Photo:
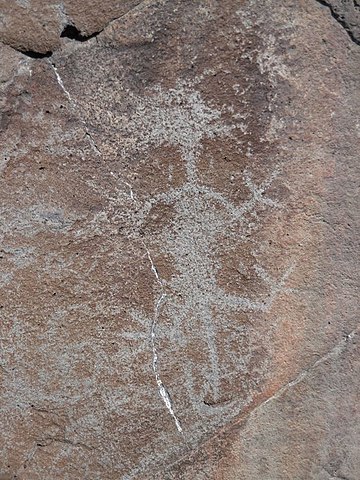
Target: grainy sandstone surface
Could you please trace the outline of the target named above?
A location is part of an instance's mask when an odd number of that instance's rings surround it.
[[[227,480],[358,480],[360,476],[360,369],[358,339],[359,235],[360,48],[358,44],[358,2],[299,0],[237,0],[53,1],[0,1],[0,211],[0,305],[1,311],[0,480],[222,479]]]

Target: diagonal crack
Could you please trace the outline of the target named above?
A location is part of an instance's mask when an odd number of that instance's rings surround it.
[[[51,436],[47,436],[40,439],[36,441],[37,447],[45,447],[55,442],[73,446],[74,447],[83,448],[87,450],[94,450],[94,447],[86,444],[82,442],[73,441],[65,437]]]
[[[79,116],[78,111],[79,110],[75,100],[72,97],[69,92],[65,87],[64,83],[55,65],[49,60],[47,60],[55,74],[57,82],[62,90],[66,96],[72,109],[77,115],[81,122],[85,131],[86,136],[88,139],[91,147],[97,155],[101,155],[101,153],[87,126],[86,122]]]
[[[154,264],[149,250],[143,242],[143,245],[147,253],[148,258],[151,265],[151,269],[160,287],[160,294],[155,303],[155,308],[153,321],[151,327],[151,342],[153,354],[153,360],[152,365],[155,378],[159,391],[159,393],[167,408],[170,414],[173,418],[176,426],[179,433],[183,433],[183,430],[179,421],[174,411],[170,396],[161,378],[158,368],[158,355],[156,345],[156,329],[161,305],[166,298],[166,294],[164,291],[163,283]]]
[[[336,0],[314,0],[323,6],[329,9],[332,17],[345,29],[353,43],[360,46],[360,13],[359,8],[354,1],[346,2],[338,2]],[[336,4],[340,3],[340,5]]]
[[[303,370],[292,380],[282,386],[272,395],[260,403],[254,406],[242,415],[234,422],[229,423],[219,430],[199,443],[191,453],[192,457],[196,455],[199,450],[210,442],[224,435],[236,425],[240,425],[245,422],[259,410],[272,401],[277,399],[280,397],[290,389],[301,382],[310,375],[312,371],[316,369],[320,365],[332,358],[341,355],[346,349],[349,343],[359,334],[360,327],[343,336],[341,341],[319,359]],[[181,457],[171,464],[167,466],[167,471],[181,464],[184,460],[189,458],[189,452],[185,452]]]
[[[333,357],[339,356],[347,347],[348,343],[354,339],[355,335],[358,335],[359,327],[343,337],[342,341],[336,345],[329,351],[316,361],[308,367],[300,372],[297,377],[281,387],[270,397],[254,408],[250,413],[250,416],[259,409],[268,403],[278,398],[288,390],[301,382],[315,369],[320,365],[324,363]]]
[[[63,30],[60,37],[67,38],[81,42],[85,42],[97,36],[101,33],[110,25],[114,22],[127,15],[131,12],[138,8],[142,4],[148,0],[141,0],[134,5],[128,10],[119,16],[114,18],[109,21],[99,30],[88,35],[82,34],[80,30],[76,26],[71,23],[68,23]]]
[[[109,21],[99,30],[87,35],[82,33],[74,24],[70,22],[66,24],[61,33],[59,38],[68,38],[80,42],[85,42],[92,39],[96,37],[106,29],[110,25],[114,22],[124,17],[130,13],[135,10],[140,6],[148,0],[141,0],[125,12]],[[16,51],[28,57],[35,59],[40,59],[44,58],[51,57],[54,52],[50,50],[44,53],[36,50],[26,50],[19,48],[13,46],[0,40],[0,42],[5,44]]]
[[[183,430],[179,421],[174,411],[170,396],[160,376],[158,368],[158,355],[155,341],[157,321],[159,316],[160,308],[166,296],[164,290],[163,283],[159,276],[157,269],[153,261],[149,250],[143,241],[142,244],[145,249],[151,266],[151,270],[155,277],[160,287],[160,295],[155,303],[154,316],[151,328],[151,341],[153,356],[152,366],[159,392],[159,393],[167,408],[170,414],[173,418],[178,431],[183,434]],[[76,102],[66,88],[62,79],[55,65],[49,60],[48,61],[55,74],[58,83],[67,98],[72,109],[78,114],[78,108]],[[78,115],[83,126],[91,146],[95,153],[102,158],[102,154],[90,133],[85,121]],[[135,201],[134,193],[131,185],[127,181],[122,181],[129,189],[130,200]],[[109,173],[114,176],[113,172]],[[106,164],[104,165],[108,168]]]
[[[333,472],[329,467],[324,466],[320,467],[329,475],[330,475],[331,479],[338,480],[350,480],[349,477],[337,473],[337,471]]]

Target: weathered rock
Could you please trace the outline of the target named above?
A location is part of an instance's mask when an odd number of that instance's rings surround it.
[[[34,56],[51,54],[53,50],[59,49],[63,37],[73,38],[83,41],[101,31],[113,20],[122,16],[141,2],[140,0],[123,0],[119,1],[107,0],[96,2],[92,0],[65,0],[60,3],[55,0],[16,0],[12,1],[0,0],[0,40],[18,50]]]
[[[39,13],[33,1],[25,19],[17,14],[21,2],[3,6],[5,25],[0,33],[1,143],[1,374],[1,473],[4,478],[44,480],[163,478],[196,479],[356,479],[360,476],[357,396],[359,392],[357,344],[358,269],[359,93],[360,49],[320,2],[269,1],[222,1],[147,0],[140,3],[64,2],[67,19],[58,15],[58,3]],[[35,59],[16,50],[53,53],[47,58]]]
[[[321,3],[329,7],[333,16],[345,29],[349,34],[352,39],[355,43],[360,44],[360,0],[317,0]]]
[[[359,354],[359,344],[356,336],[350,335],[326,355],[250,413],[231,425],[216,437],[207,442],[195,453],[171,468],[164,478],[223,479],[239,479],[246,480],[259,478],[284,480],[313,478],[321,480],[357,478],[360,467],[359,449],[360,429],[360,416],[357,408],[359,389],[354,379],[360,375]]]

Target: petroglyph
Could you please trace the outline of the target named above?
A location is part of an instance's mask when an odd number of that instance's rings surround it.
[[[136,105],[136,114],[129,119],[122,118],[122,123],[126,124],[129,140],[125,153],[132,152],[132,146],[144,151],[154,146],[169,145],[178,147],[186,167],[186,181],[181,187],[168,190],[145,200],[142,206],[130,187],[131,197],[137,207],[133,219],[138,231],[145,225],[155,206],[166,205],[172,209],[173,219],[155,235],[156,250],[171,256],[176,274],[168,281],[161,280],[161,296],[155,300],[155,319],[152,323],[151,336],[155,366],[154,370],[159,388],[164,388],[160,379],[161,357],[158,366],[158,350],[161,354],[161,339],[174,339],[173,350],[180,349],[183,353],[181,381],[185,384],[193,409],[201,415],[216,415],[216,405],[223,409],[222,390],[223,367],[218,355],[217,336],[222,317],[235,312],[267,312],[277,295],[285,289],[286,280],[291,271],[292,266],[277,280],[272,279],[261,265],[254,266],[257,275],[263,282],[267,289],[263,298],[246,298],[229,293],[218,285],[217,274],[221,266],[217,259],[222,234],[230,227],[237,226],[240,240],[249,227],[249,214],[256,215],[257,210],[280,207],[276,201],[266,196],[266,192],[280,172],[275,170],[261,184],[256,184],[247,170],[243,175],[243,181],[249,192],[248,199],[240,205],[233,204],[226,196],[200,182],[196,164],[202,153],[202,139],[218,136],[230,136],[236,124],[229,126],[221,121],[221,112],[206,105],[199,93],[183,83],[166,92],[160,86],[152,90],[147,97],[139,98],[131,95],[131,103]],[[186,353],[189,349],[188,332],[193,329],[200,333],[198,349],[206,349],[208,365],[195,366]],[[195,369],[199,370],[203,383],[201,390],[194,388]],[[162,318],[167,324],[159,326],[159,332],[155,338],[154,327]],[[157,283],[160,275],[149,255]],[[177,418],[167,404],[180,432]],[[141,312],[132,312],[135,317],[141,316]],[[226,404],[226,408],[233,404],[237,400]]]
[[[121,155],[129,159],[136,154],[148,154],[152,149],[170,146],[178,149],[185,166],[185,180],[182,185],[143,199],[128,181],[112,171],[107,171],[119,186],[118,191],[108,196],[111,212],[97,213],[86,229],[90,232],[98,231],[97,224],[116,223],[116,216],[125,195],[129,198],[133,225],[132,238],[141,242],[150,263],[151,270],[159,287],[153,301],[154,311],[152,316],[134,308],[128,312],[135,330],[119,332],[116,336],[128,340],[133,346],[117,354],[121,363],[128,356],[127,361],[150,348],[152,352],[152,369],[160,396],[175,423],[177,430],[182,434],[181,412],[175,414],[171,391],[162,376],[162,363],[171,361],[172,353],[180,354],[182,371],[178,373],[179,388],[188,398],[192,408],[199,418],[210,417],[225,409],[233,412],[238,399],[225,400],[222,391],[224,377],[245,371],[250,358],[235,358],[231,349],[219,355],[218,335],[224,319],[239,312],[264,314],[268,311],[278,294],[287,291],[285,284],[292,266],[278,279],[272,279],[261,265],[253,266],[265,289],[262,297],[250,298],[232,293],[220,286],[217,278],[221,267],[220,255],[222,234],[227,231],[235,242],[241,242],[247,234],[254,232],[258,223],[257,212],[281,207],[276,201],[267,195],[267,191],[279,174],[276,169],[258,184],[253,180],[250,170],[244,170],[240,187],[245,186],[248,192],[247,199],[238,205],[233,202],[223,193],[201,182],[197,164],[204,154],[203,141],[226,137],[231,141],[238,142],[233,133],[238,127],[242,132],[244,125],[237,120],[246,118],[246,112],[236,112],[230,104],[221,110],[207,104],[193,82],[178,81],[174,88],[166,90],[159,85],[140,96],[128,91],[126,108],[118,116],[109,108],[107,115],[109,122],[118,129],[121,140],[119,146]],[[165,205],[172,210],[172,218],[150,238],[152,255],[148,246],[148,240],[140,234],[154,210],[159,205]],[[79,116],[93,150],[103,157],[85,122],[78,112],[81,108],[66,88],[55,65],[51,65],[58,83],[75,113]],[[171,257],[175,274],[169,279],[160,278],[155,259],[160,253]],[[104,394],[104,401],[110,411],[128,403],[128,394],[115,392]],[[207,360],[195,364],[188,354],[194,339]],[[96,374],[109,367],[105,361],[100,343],[92,354],[97,360]],[[236,325],[235,331],[224,332],[228,337],[246,335],[244,326]],[[231,112],[232,122],[225,122],[222,117],[224,111]],[[104,109],[107,109],[106,93],[104,89]],[[81,236],[87,232],[83,229],[77,233]],[[96,184],[90,180],[91,185],[97,190]]]
[[[67,1],[66,19],[53,2],[42,12],[39,0],[2,3],[8,11],[5,43],[27,50],[26,55],[0,44],[0,164],[1,176],[0,241],[0,302],[1,450],[0,478],[69,480],[191,479],[278,478],[317,477],[325,474],[320,468],[338,462],[343,476],[358,478],[357,432],[349,428],[354,422],[356,344],[346,337],[346,349],[337,347],[345,332],[355,332],[358,276],[355,258],[358,251],[356,189],[358,182],[358,126],[358,49],[317,2],[271,2],[265,9],[260,2],[197,2],[145,0],[137,9],[109,13],[118,20],[106,21],[111,1]],[[102,29],[91,41],[82,41]]]

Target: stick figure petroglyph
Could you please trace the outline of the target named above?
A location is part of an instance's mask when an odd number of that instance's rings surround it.
[[[199,92],[194,91],[184,83],[179,83],[175,88],[165,91],[158,86],[148,97],[132,98],[136,113],[127,123],[127,131],[136,136],[140,136],[140,141],[136,142],[130,138],[128,145],[136,144],[138,148],[147,149],[153,146],[170,145],[178,147],[186,167],[186,181],[181,187],[168,190],[146,200],[142,205],[138,203],[134,223],[140,229],[151,213],[153,208],[160,204],[170,206],[174,213],[173,220],[160,232],[161,242],[157,247],[172,257],[176,273],[167,283],[161,277],[152,258],[149,249],[145,246],[152,270],[159,286],[159,293],[154,302],[155,307],[151,330],[151,338],[154,356],[154,372],[160,393],[181,432],[181,427],[159,373],[158,342],[161,336],[166,334],[166,328],[157,336],[159,328],[158,322],[163,315],[170,320],[172,331],[177,337],[178,347],[187,352],[187,331],[192,328],[200,331],[207,352],[208,366],[200,371],[203,381],[202,393],[194,387],[194,365],[184,353],[182,367],[182,374],[193,408],[202,414],[213,414],[214,409],[207,408],[204,396],[210,396],[212,405],[221,408],[229,408],[230,404],[222,405],[221,398],[222,373],[217,344],[217,332],[219,320],[213,312],[215,306],[218,317],[233,312],[267,312],[280,291],[284,291],[286,281],[291,271],[289,267],[279,280],[273,280],[259,264],[255,266],[256,275],[267,285],[268,295],[266,299],[251,299],[226,292],[217,282],[217,275],[220,265],[217,259],[218,241],[222,233],[231,226],[238,226],[240,234],[247,226],[249,214],[256,214],[257,209],[276,208],[278,203],[265,195],[267,190],[278,175],[277,171],[272,172],[267,179],[259,184],[254,182],[249,172],[244,171],[243,180],[250,197],[239,206],[235,205],[224,195],[201,183],[198,177],[197,162],[201,154],[203,139],[218,136],[231,136],[236,124],[229,126],[221,122],[221,112],[206,105]],[[134,311],[130,314],[135,318],[142,314]],[[132,200],[137,201],[131,188]]]
[[[140,202],[130,182],[119,178],[120,182],[128,189],[130,199],[136,207],[133,216],[133,225],[149,260],[151,270],[156,279],[158,293],[154,299],[154,311],[151,319],[142,311],[133,310],[128,313],[138,326],[139,332],[121,332],[124,338],[141,343],[140,350],[147,348],[143,339],[150,339],[153,356],[152,366],[159,393],[181,434],[182,429],[171,401],[170,394],[162,379],[159,340],[165,337],[174,339],[173,346],[182,352],[182,380],[193,409],[201,416],[231,410],[236,400],[224,403],[221,395],[223,374],[222,363],[218,353],[218,332],[222,317],[232,313],[250,312],[266,313],[280,292],[286,292],[285,283],[292,269],[291,265],[278,280],[273,279],[260,264],[254,266],[256,274],[267,288],[267,296],[255,300],[227,292],[218,282],[218,273],[221,267],[218,257],[218,242],[225,231],[237,228],[239,240],[245,231],[250,231],[254,223],[248,219],[250,215],[256,216],[257,210],[278,207],[277,203],[265,194],[278,174],[275,169],[264,182],[256,184],[247,170],[243,174],[243,182],[250,196],[240,205],[234,204],[226,195],[202,183],[199,177],[197,162],[202,156],[204,140],[227,137],[237,145],[242,145],[233,133],[237,129],[247,133],[247,124],[238,123],[238,119],[246,119],[247,114],[235,112],[232,105],[218,109],[206,104],[201,94],[193,86],[207,79],[205,73],[194,82],[178,81],[175,87],[166,90],[160,86],[148,90],[145,95],[137,95],[119,85],[121,93],[120,110],[111,108],[113,96],[108,94],[106,84],[99,84],[97,96],[102,99],[103,120],[114,134],[105,149],[109,152],[114,152],[114,145],[118,145],[118,154],[130,160],[135,153],[141,155],[150,151],[153,147],[172,146],[178,149],[185,164],[186,178],[182,186],[160,193]],[[158,235],[161,240],[156,245],[156,239],[151,239],[159,251],[171,256],[175,274],[170,280],[166,281],[160,275],[147,244],[147,239],[141,237],[140,232],[154,207],[163,204],[172,208],[174,216]],[[194,373],[195,365],[188,357],[189,342],[193,336],[205,347],[207,362]],[[75,111],[77,105],[68,92],[56,68],[52,65],[57,81]],[[86,123],[82,121],[89,141],[96,154],[103,155],[89,133]],[[120,196],[109,198],[110,210],[118,210]],[[169,320],[170,327],[159,328],[159,323],[164,317]],[[233,122],[223,122],[222,115],[224,111],[231,115]],[[199,379],[203,381],[202,388],[195,388],[194,381]],[[117,84],[116,78],[111,86],[112,93]],[[151,335],[145,333],[148,328]]]

